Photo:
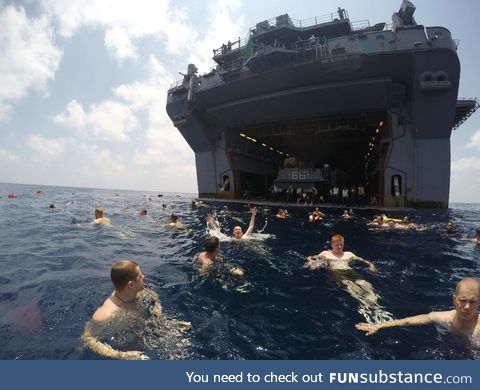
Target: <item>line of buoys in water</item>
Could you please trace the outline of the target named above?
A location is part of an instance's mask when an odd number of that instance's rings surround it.
[[[7,197],[11,199],[16,198],[17,198],[17,195],[13,193],[9,193]]]

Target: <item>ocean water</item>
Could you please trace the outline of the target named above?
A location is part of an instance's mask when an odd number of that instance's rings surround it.
[[[373,285],[382,307],[396,318],[452,308],[451,294],[456,282],[464,276],[480,277],[480,248],[462,237],[472,237],[476,226],[480,225],[480,204],[452,204],[449,211],[417,211],[409,213],[414,223],[422,226],[421,231],[369,230],[365,222],[373,217],[375,210],[356,210],[357,217],[349,221],[340,220],[341,209],[323,209],[328,218],[318,223],[307,223],[308,208],[289,208],[291,218],[284,220],[274,219],[274,211],[262,206],[257,218],[254,239],[242,243],[222,242],[221,249],[225,261],[244,268],[245,280],[200,276],[191,263],[195,255],[203,249],[203,240],[206,236],[205,214],[220,210],[222,203],[212,203],[209,209],[191,209],[192,194],[151,193],[131,191],[0,184],[0,359],[101,359],[84,348],[80,339],[85,323],[113,289],[109,277],[111,262],[121,259],[132,259],[140,264],[146,277],[144,284],[159,294],[165,312],[168,316],[192,322],[192,328],[185,336],[183,358],[202,359],[467,359],[479,357],[470,347],[431,326],[387,329],[369,337],[354,328],[355,323],[365,321],[359,301],[341,287],[326,270],[311,271],[303,268],[305,257],[327,249],[332,233],[342,233],[346,239],[345,249],[374,262],[379,273],[373,273],[360,263],[352,263],[355,270]],[[249,218],[248,208],[241,204],[229,205],[231,216],[218,216],[225,233],[238,223],[246,230]],[[160,344],[175,346],[176,339],[154,343],[145,353],[153,359],[173,357]],[[114,226],[96,226],[89,223],[97,206],[103,207]],[[187,228],[177,229],[163,227],[171,212],[175,212]],[[443,227],[449,219],[456,225],[457,234],[446,236]],[[149,218],[138,216],[140,208],[148,209]],[[390,212],[389,217],[401,217],[406,213]],[[19,196],[8,200],[7,194],[13,192]],[[49,209],[49,203],[56,203],[57,209]],[[43,190],[45,195],[36,195],[37,190]],[[167,210],[161,210],[162,203],[167,204]],[[130,210],[122,211],[127,203]]]

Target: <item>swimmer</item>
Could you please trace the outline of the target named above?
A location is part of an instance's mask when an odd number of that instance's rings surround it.
[[[217,269],[222,263],[222,259],[220,256],[220,242],[218,238],[214,236],[210,236],[205,239],[204,244],[205,251],[197,255],[196,259],[198,266],[199,264],[198,271],[202,274],[209,274],[212,270]],[[237,277],[244,277],[244,272],[241,268],[237,267],[228,267],[229,272],[232,276]]]
[[[480,246],[480,226],[478,226],[475,231],[475,237],[472,238],[466,237],[461,238],[461,240],[467,241],[471,241],[477,245],[478,246]]]
[[[446,226],[445,231],[448,234],[452,234],[456,233],[455,228],[452,222],[450,221],[449,221]]]
[[[374,324],[360,323],[356,324],[356,329],[366,332],[367,336],[373,335],[381,329],[391,327],[414,326],[436,324],[454,333],[462,335],[466,337],[472,342],[476,344],[480,341],[480,324],[479,317],[480,289],[480,282],[476,279],[472,277],[467,277],[457,283],[453,296],[454,310],[437,312],[432,312],[411,317]]]
[[[111,226],[111,220],[108,218],[103,216],[103,209],[101,208],[96,208],[95,211],[95,218],[92,222],[92,224],[102,224],[107,226]]]
[[[225,215],[229,215],[230,213],[230,212],[227,205],[225,205],[220,212],[220,215],[225,216]]]
[[[169,227],[182,228],[184,227],[183,223],[178,220],[178,216],[176,214],[172,213],[170,217],[170,222],[166,224],[165,224],[161,226]]]
[[[244,234],[240,226],[235,226],[232,230],[232,239],[237,240],[247,239],[250,235],[254,228],[255,218],[257,211],[256,207],[252,207],[254,208],[250,208],[251,217],[249,226]],[[207,214],[206,218],[208,227],[211,230],[220,232],[220,227],[217,221],[215,221],[211,215]]]
[[[142,209],[139,211],[139,215],[142,216],[147,216],[147,209]]]
[[[235,240],[247,239],[252,232],[254,228],[255,218],[257,211],[256,207],[252,207],[254,208],[250,208],[251,217],[249,225],[249,226],[244,234],[240,226],[235,226],[232,230],[232,235]]]
[[[380,216],[375,216],[373,220],[367,224],[368,226],[377,227],[386,227],[383,215],[378,215]]]
[[[208,208],[208,204],[207,206],[203,201],[199,200],[192,200],[191,204],[192,208],[197,208],[201,207]]]
[[[402,220],[401,225],[404,226],[409,229],[416,229],[417,227],[418,226],[413,223],[412,224],[411,218],[407,216],[405,216]]]
[[[407,224],[407,225],[403,223],[403,219],[402,222],[397,222],[393,220],[389,220],[388,222],[388,226],[390,229],[401,230],[406,230],[415,229],[415,227],[411,226],[414,224]]]
[[[288,216],[288,211],[285,209],[286,210],[280,209],[279,208],[276,214],[276,218],[283,219],[287,218],[289,215]]]
[[[144,360],[149,358],[140,351],[124,351],[116,350],[110,345],[100,341],[101,334],[96,334],[94,325],[100,323],[108,325],[112,319],[124,313],[128,313],[136,316],[138,309],[136,301],[137,295],[144,290],[144,276],[140,268],[136,262],[129,260],[124,260],[113,263],[111,270],[111,279],[115,287],[114,291],[105,301],[102,306],[97,309],[92,317],[92,321],[87,323],[82,339],[89,348],[100,355],[114,359],[133,360]],[[153,309],[157,315],[161,315],[162,309],[159,301],[156,301]]]
[[[54,205],[53,203],[49,205],[50,210],[51,209],[55,209],[56,208],[55,203]]]
[[[313,222],[321,220],[325,215],[324,214],[320,212],[319,208],[317,207],[309,216],[309,222]]]
[[[111,270],[111,277],[115,290],[95,312],[91,320],[86,324],[82,339],[90,349],[101,356],[124,360],[145,360],[149,357],[137,350],[122,351],[103,341],[103,339],[114,342],[118,339],[130,338],[135,335],[133,327],[137,326],[142,329],[148,324],[167,326],[158,295],[154,292],[144,288],[144,276],[138,264],[130,260],[124,260],[113,263]],[[174,320],[168,320],[178,328],[185,330],[192,326],[189,322]],[[121,333],[119,338],[107,337],[113,332]],[[157,321],[149,321],[153,319]]]
[[[323,251],[317,255],[307,257],[307,261],[304,267],[312,270],[316,270],[321,267],[329,269],[332,273],[334,278],[344,287],[351,296],[359,302],[359,312],[363,315],[369,323],[381,319],[391,319],[390,313],[383,311],[378,302],[379,296],[376,294],[372,285],[361,277],[355,270],[350,267],[349,262],[352,260],[357,260],[369,266],[370,272],[377,272],[375,265],[370,261],[361,258],[357,256],[352,252],[344,252],[344,237],[336,233],[331,239],[331,250]]]
[[[322,256],[326,261],[326,267],[332,270],[353,270],[348,264],[350,260],[358,260],[368,265],[370,271],[377,272],[377,270],[373,263],[357,256],[352,252],[343,252],[344,244],[344,238],[339,233],[331,237],[331,243],[332,249],[327,251],[323,251],[317,255],[307,257],[307,262],[304,266],[313,270],[317,269],[320,265],[317,260]]]
[[[344,210],[344,211],[341,217],[342,218],[346,220],[350,219],[351,217],[351,215],[350,215],[348,210]]]

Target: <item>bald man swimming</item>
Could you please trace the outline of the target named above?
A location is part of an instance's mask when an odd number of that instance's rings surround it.
[[[390,327],[413,326],[436,324],[454,333],[463,335],[473,342],[478,343],[480,339],[479,305],[480,301],[480,282],[475,278],[469,277],[463,279],[457,283],[453,296],[454,310],[428,313],[396,320],[373,324],[369,323],[362,323],[356,324],[356,328],[365,332],[367,336],[373,335],[381,329]]]

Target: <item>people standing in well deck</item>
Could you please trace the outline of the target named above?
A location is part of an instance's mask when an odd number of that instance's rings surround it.
[[[365,192],[364,188],[362,184],[361,183],[358,187],[357,192],[358,198],[358,202],[361,207],[364,207],[365,203]]]

